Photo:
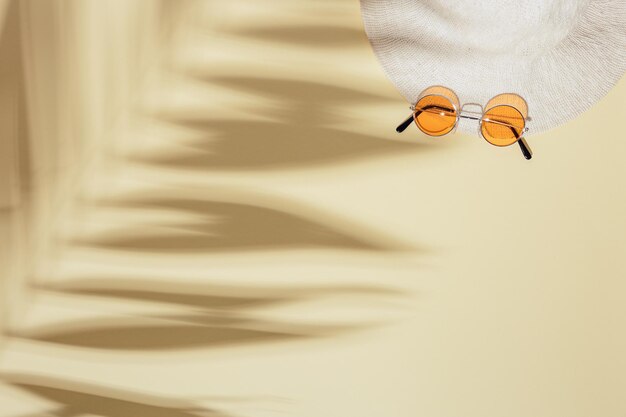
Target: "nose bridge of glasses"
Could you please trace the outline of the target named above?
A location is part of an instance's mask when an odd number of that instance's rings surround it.
[[[475,120],[481,120],[484,112],[482,105],[477,103],[466,103],[461,106],[459,113],[460,118],[464,119]],[[470,110],[465,108],[470,107]]]

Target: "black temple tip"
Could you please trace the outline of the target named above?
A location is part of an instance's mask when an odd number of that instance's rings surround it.
[[[413,121],[413,115],[412,115],[408,118],[398,126],[397,125],[396,131],[397,133],[401,133],[405,131],[410,125]]]
[[[523,154],[526,160],[531,160],[533,155],[532,151],[523,137],[518,140],[518,143]]]

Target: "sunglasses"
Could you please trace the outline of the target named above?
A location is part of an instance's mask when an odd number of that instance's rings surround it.
[[[489,143],[496,146],[503,147],[518,143],[524,156],[529,161],[532,157],[532,152],[523,136],[528,130],[525,123],[530,120],[528,116],[528,106],[526,102],[521,96],[511,93],[500,94],[492,98],[484,108],[479,104],[467,103],[461,106],[458,97],[451,89],[441,86],[433,86],[424,90],[419,96],[415,104],[410,107],[414,113],[396,128],[397,133],[402,133],[414,121],[419,129],[427,135],[436,137],[445,135],[457,129],[460,119],[466,119],[479,121],[479,134]],[[470,106],[478,107],[480,111],[465,110]]]

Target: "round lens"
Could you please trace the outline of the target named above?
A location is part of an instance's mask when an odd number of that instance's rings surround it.
[[[452,131],[457,121],[457,111],[451,101],[443,96],[433,95],[429,95],[420,99],[415,106],[414,120],[421,131],[430,136],[442,136]]]
[[[485,112],[481,121],[481,134],[490,143],[497,146],[508,146],[513,144],[522,137],[525,127],[525,120],[521,112],[512,106],[504,105],[500,105],[492,108]]]

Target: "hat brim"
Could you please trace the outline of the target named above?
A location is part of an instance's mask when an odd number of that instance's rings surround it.
[[[581,7],[564,37],[553,45],[533,51],[522,48],[507,50],[491,50],[487,47],[477,47],[476,42],[464,41],[462,25],[448,36],[446,30],[459,25],[458,19],[445,26],[446,13],[444,5],[433,16],[433,0],[361,0],[362,13],[366,31],[374,51],[388,76],[408,102],[414,102],[422,90],[432,85],[444,85],[455,90],[463,103],[484,103],[497,94],[508,92],[520,94],[529,104],[531,133],[543,132],[560,125],[578,116],[603,97],[620,79],[626,70],[626,0],[580,0]],[[474,128],[461,125],[459,129],[467,131]],[[491,36],[508,36],[506,31]],[[549,31],[551,22],[543,23]]]

